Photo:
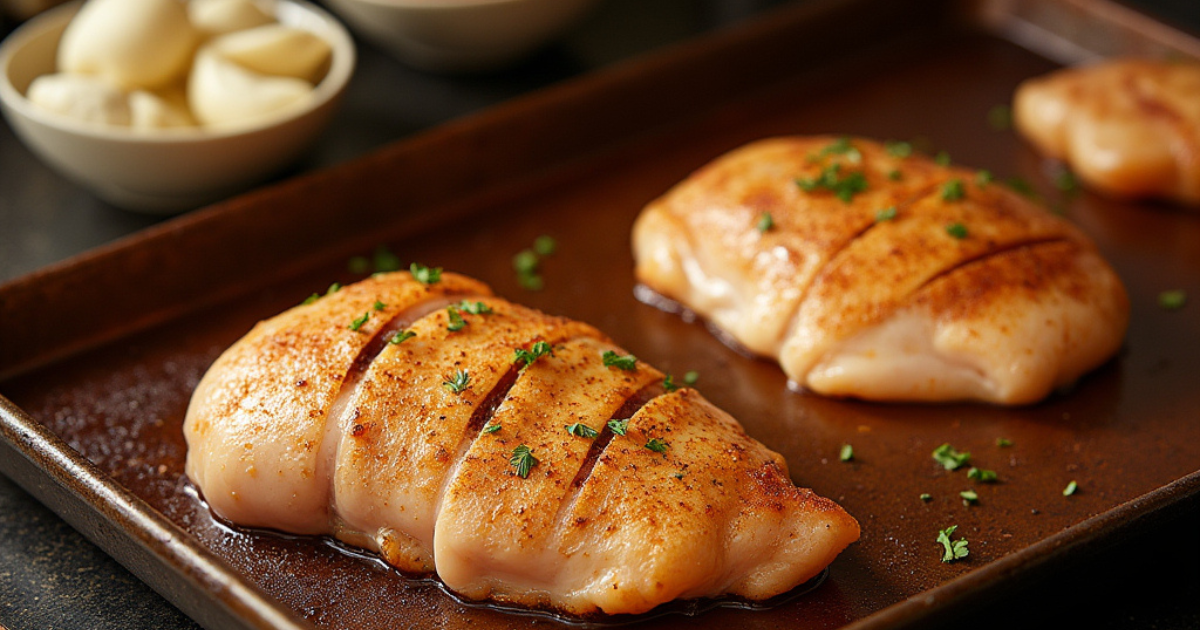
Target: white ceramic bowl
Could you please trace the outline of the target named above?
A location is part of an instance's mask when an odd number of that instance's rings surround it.
[[[493,69],[510,63],[531,52],[567,28],[593,4],[595,0],[325,0],[327,5],[347,21],[356,32],[397,56],[401,61],[422,69],[441,72],[469,72]]]
[[[27,22],[0,43],[0,107],[14,131],[31,150],[51,166],[114,205],[143,212],[170,213],[192,208],[227,197],[267,178],[298,158],[325,127],[353,71],[356,56],[353,41],[344,27],[328,13],[302,0],[276,0],[273,4],[275,19],[286,25],[307,29],[327,41],[332,49],[330,67],[305,105],[258,123],[215,130],[195,128],[170,128],[149,132],[79,121],[36,107],[23,94],[35,77],[54,72],[58,39],[80,5],[75,3],[50,10]]]

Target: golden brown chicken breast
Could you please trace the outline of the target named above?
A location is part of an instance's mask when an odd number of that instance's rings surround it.
[[[660,295],[704,317],[749,352],[777,359],[795,386],[828,395],[892,401],[941,401],[971,399],[1008,404],[1031,403],[1109,359],[1120,345],[1128,321],[1127,296],[1121,283],[1084,234],[983,173],[940,165],[900,144],[887,145],[863,139],[791,136],[755,142],[716,159],[648,205],[636,221],[632,237],[641,297],[661,304]]]
[[[784,459],[745,434],[740,425],[693,390],[666,384],[663,374],[615,345],[595,328],[497,299],[485,285],[458,275],[402,272],[375,276],[260,323],[216,360],[197,387],[186,415],[187,472],[216,514],[238,524],[308,534],[328,534],[375,551],[403,572],[435,572],[448,587],[464,596],[583,613],[641,613],[674,599],[733,595],[759,601],[787,591],[817,575],[860,534],[857,522],[838,505],[790,482]]]
[[[1195,206],[1200,204],[1200,62],[1170,62],[1139,59],[1116,59],[1089,66],[1067,69],[1025,81],[1016,90],[1013,109],[1014,123],[1019,132],[1045,154],[1065,162],[1089,186],[1112,196],[1161,198]]]

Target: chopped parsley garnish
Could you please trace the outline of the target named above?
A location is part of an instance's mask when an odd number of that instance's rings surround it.
[[[543,340],[541,340],[532,344],[529,349],[521,348],[515,349],[512,363],[524,362],[524,367],[531,365],[541,357],[547,355],[553,355],[553,350],[551,344]]]
[[[491,434],[500,431],[503,425],[499,423],[490,423],[482,429],[483,433]]]
[[[987,119],[989,127],[996,131],[1003,131],[1011,128],[1012,120],[1011,108],[1005,104],[997,104],[988,110]]]
[[[386,304],[382,303],[380,300],[376,300],[373,305],[373,309],[376,311],[380,311],[386,308]]]
[[[954,541],[950,540],[958,527],[955,525],[939,531],[937,538],[937,542],[942,544],[944,548],[942,559],[942,563],[948,563],[965,558],[969,555],[968,542],[965,538]]]
[[[1183,290],[1171,290],[1161,292],[1158,297],[1158,304],[1162,309],[1169,310],[1177,310],[1185,306],[1187,299],[1187,293]]]
[[[951,158],[947,151],[942,150],[937,153],[934,158],[935,163],[941,166],[949,166],[951,163]]]
[[[819,189],[825,189],[834,192],[836,196],[844,202],[849,203],[855,194],[865,191],[867,187],[866,176],[860,171],[855,171],[844,176],[840,174],[841,164],[835,163],[824,168],[816,178],[796,178],[796,184],[806,192],[813,192]]]
[[[416,336],[416,333],[410,330],[403,330],[394,334],[389,340],[389,344],[397,345],[411,338]]]
[[[875,222],[880,222],[893,220],[897,215],[897,209],[894,205],[877,211],[875,217]]]
[[[1066,170],[1061,170],[1055,177],[1054,183],[1057,189],[1065,194],[1072,195],[1078,192],[1079,186],[1076,176],[1070,171]]]
[[[632,371],[636,369],[636,364],[637,360],[635,356],[631,355],[618,355],[615,351],[607,350],[602,354],[602,362],[605,367],[616,367],[622,370],[628,371]]]
[[[985,186],[993,182],[994,178],[991,172],[987,170],[981,170],[976,173],[975,182],[976,184],[981,187]]]
[[[470,314],[477,315],[493,314],[493,309],[485,303],[478,301],[473,301],[464,300],[455,305],[457,308]]]
[[[957,201],[965,198],[965,188],[961,179],[954,178],[947,181],[942,185],[941,192],[941,197],[943,201]]]
[[[402,269],[402,263],[399,257],[384,246],[380,245],[373,251],[372,260],[375,273],[383,273],[397,271]]]
[[[968,234],[968,230],[966,226],[958,221],[945,226],[946,233],[957,240],[961,240],[967,238]]]
[[[891,141],[889,140],[884,143],[885,150],[890,156],[900,158],[906,158],[911,156],[913,152],[913,148],[911,143],[900,141]]]
[[[512,263],[515,271],[519,274],[535,274],[540,266],[540,258],[534,250],[530,249],[524,249],[514,255]]]
[[[667,374],[664,378],[662,384],[664,391],[668,392],[672,392],[677,390],[680,386],[674,382],[674,378],[672,374]]]
[[[844,155],[850,162],[855,164],[860,163],[862,159],[862,155],[859,149],[853,146],[849,137],[844,136],[825,147],[818,153],[810,158],[813,161],[818,161],[822,158],[831,155]]]
[[[992,483],[998,481],[998,474],[993,470],[983,469],[972,467],[967,471],[967,478],[973,480],[983,483]]]
[[[527,478],[532,468],[537,465],[539,460],[533,455],[531,450],[526,444],[521,444],[515,448],[509,462],[515,468],[518,475],[523,478]]]
[[[978,502],[978,497],[977,493],[973,490],[967,490],[959,493],[959,494],[963,501],[963,504],[969,506]]]
[[[314,292],[303,301],[301,305],[309,305],[319,300],[321,296],[319,294]]]
[[[630,419],[610,419],[606,425],[615,435],[624,436],[627,434],[628,426]]]
[[[843,444],[840,449],[839,456],[840,461],[844,462],[848,462],[854,459],[854,451],[852,445],[848,444]]]
[[[756,222],[756,229],[761,233],[765,233],[771,230],[775,224],[772,215],[768,212],[762,212],[759,216]]]
[[[919,499],[923,502],[928,502],[932,500],[932,495],[928,493],[923,493],[919,495]]]
[[[664,441],[658,438],[652,438],[643,446],[647,449],[657,453],[664,453],[667,449],[669,445]]]
[[[683,381],[685,385],[689,386],[693,386],[697,383],[700,376],[697,371],[692,370],[685,373]]]
[[[533,251],[538,255],[543,257],[551,255],[557,250],[557,241],[553,237],[546,235],[541,235],[536,238],[533,244]]]
[[[410,265],[410,272],[414,279],[423,284],[428,285],[435,284],[441,280],[442,268],[432,268],[415,262]]]
[[[1011,177],[1005,181],[1006,185],[1013,190],[1018,193],[1029,198],[1033,198],[1037,196],[1033,186],[1027,181],[1019,177]]]
[[[454,393],[461,393],[469,387],[470,377],[468,371],[464,370],[458,370],[453,374],[451,378],[443,382],[443,386]]]
[[[364,312],[362,315],[354,319],[347,327],[352,331],[357,331],[368,321],[369,317],[369,312]]]
[[[1070,496],[1075,494],[1078,489],[1078,485],[1076,481],[1072,479],[1062,491],[1063,496]]]
[[[569,434],[576,436],[591,439],[598,437],[598,432],[594,429],[582,423],[573,423],[564,427]]]
[[[939,446],[932,453],[932,457],[947,470],[956,470],[969,462],[971,456],[969,452],[960,452],[947,443]]]
[[[328,288],[325,294],[327,296],[331,295],[341,290],[342,286],[339,282],[333,282]]]
[[[466,320],[462,316],[460,311],[454,306],[447,307],[448,317],[447,330],[454,332],[462,330],[467,324]]]
[[[996,445],[1002,448],[1006,447],[1010,447],[1014,444],[1010,439],[1001,437],[996,439]]]

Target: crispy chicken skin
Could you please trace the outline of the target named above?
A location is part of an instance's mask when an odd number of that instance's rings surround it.
[[[946,166],[869,140],[826,137],[786,137],[758,141],[720,157],[647,206],[634,224],[632,237],[640,296],[651,301],[664,297],[705,318],[748,352],[777,359],[794,385],[827,395],[889,401],[944,401],[970,399],[1006,404],[1033,403],[1107,360],[1120,345],[1128,320],[1128,300],[1122,284],[1083,234],[1020,195],[969,170]]]
[[[1112,196],[1161,198],[1200,207],[1200,62],[1170,62],[1127,58],[1059,71],[1023,82],[1014,94],[1013,121],[1019,132],[1044,154],[1063,161],[1089,186]]]
[[[218,358],[197,387],[185,418],[187,472],[216,514],[237,524],[308,534],[328,534],[380,553],[391,565],[410,573],[435,572],[448,587],[466,597],[586,614],[642,613],[673,599],[734,595],[758,601],[780,594],[816,576],[859,535],[858,523],[838,505],[792,483],[782,458],[745,434],[738,423],[690,388],[667,391],[662,373],[640,361],[625,366],[604,359],[629,355],[593,327],[507,302],[474,280],[448,273],[428,286],[403,272],[378,275],[262,322]],[[524,477],[519,467],[521,448],[529,449]],[[520,361],[518,348],[538,357]],[[622,435],[607,425],[617,419]]]

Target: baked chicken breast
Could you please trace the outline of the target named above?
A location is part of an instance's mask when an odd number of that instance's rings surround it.
[[[1044,154],[1065,162],[1088,186],[1113,196],[1160,198],[1200,207],[1200,62],[1172,62],[1124,58],[1082,67],[1066,69],[1022,82],[1014,95],[1013,120],[1018,131]]]
[[[971,399],[1004,404],[1032,403],[1104,362],[1118,349],[1128,322],[1128,299],[1119,278],[1080,231],[982,173],[940,165],[901,144],[887,145],[860,138],[784,137],[759,141],[730,152],[705,166],[646,207],[634,225],[632,236],[640,297],[670,307],[678,306],[706,318],[721,334],[752,353],[777,359],[794,386],[827,395],[889,401],[945,401]]]
[[[398,272],[374,276],[260,323],[219,357],[199,383],[186,415],[187,472],[215,513],[233,523],[303,534],[327,534],[377,552],[404,573],[433,573],[462,596],[574,613],[641,613],[674,599],[732,595],[759,601],[780,594],[818,575],[859,533],[858,523],[835,503],[791,483],[783,458],[746,435],[738,423],[693,390],[665,385],[663,373],[631,356],[591,326],[506,302],[478,282],[459,275]]]

